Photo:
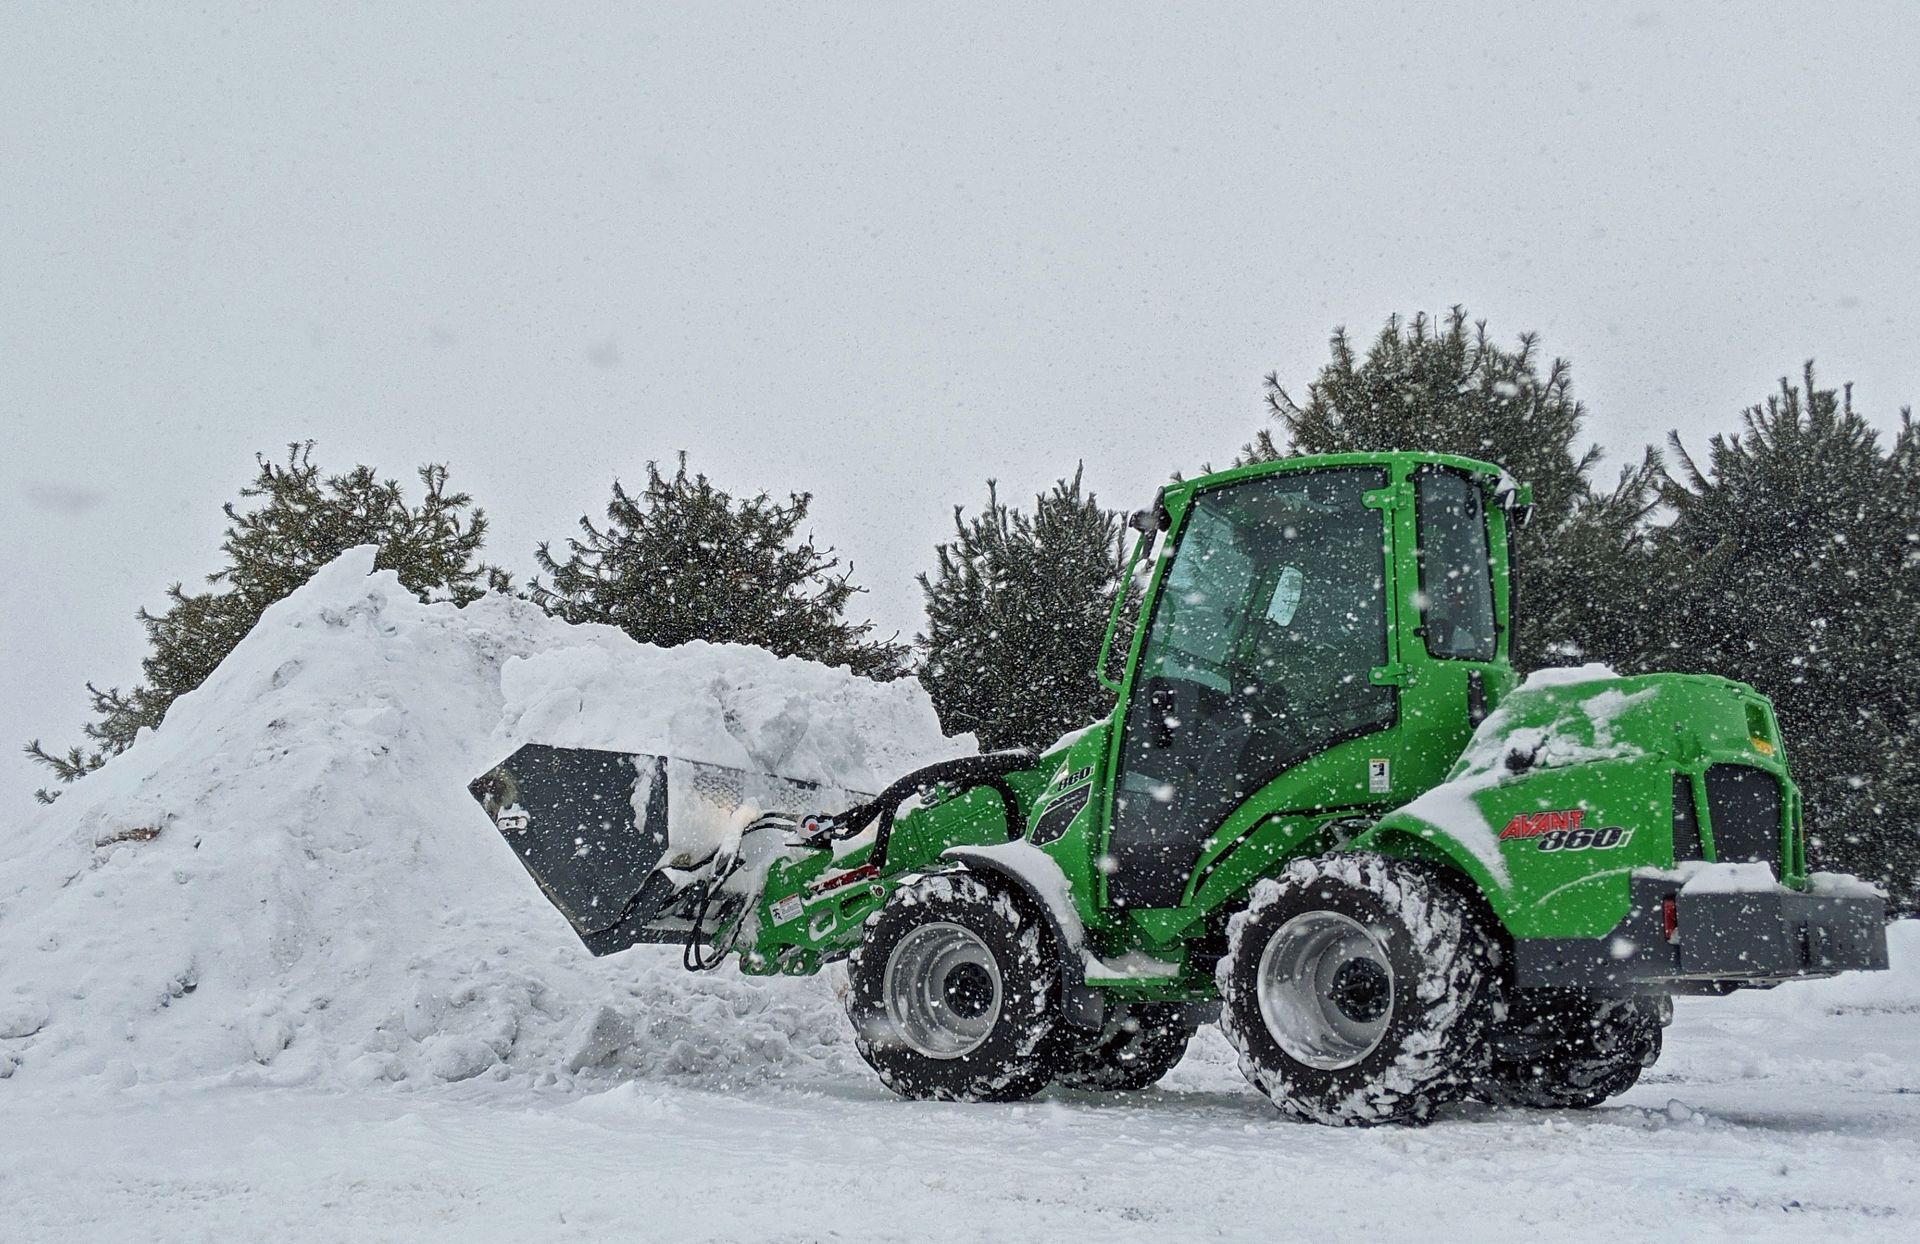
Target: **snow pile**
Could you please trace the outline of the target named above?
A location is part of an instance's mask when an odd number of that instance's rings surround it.
[[[659,751],[872,791],[912,766],[972,750],[971,738],[945,739],[916,683],[874,684],[840,671],[737,646],[643,647],[611,628],[564,626],[522,602],[490,597],[465,608],[421,605],[362,548],[344,556],[274,608],[203,686],[174,705],[165,726],[0,841],[0,1076],[101,1074],[116,1082],[224,1075],[284,1082],[462,1079],[476,1074],[699,1071],[738,1074],[833,1065],[849,1052],[838,1007],[824,982],[685,975],[675,949],[643,948],[596,962],[577,942],[464,788],[524,741]]]
[[[541,648],[507,664],[498,679],[504,702],[491,741],[498,760],[525,742],[660,754],[874,793],[912,768],[974,750],[971,739],[943,739],[924,691],[912,680],[880,685],[831,667],[775,657],[759,648],[692,643],[669,649],[637,644],[612,628],[562,626],[559,640],[543,635]]]

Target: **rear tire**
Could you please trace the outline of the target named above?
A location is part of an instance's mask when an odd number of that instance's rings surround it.
[[[907,1098],[961,1101],[1003,1101],[1027,1098],[1049,1083],[1057,1048],[1056,953],[1046,929],[1004,887],[978,874],[960,870],[906,878],[867,924],[861,944],[850,954],[845,1008],[854,1028],[856,1049],[889,1088]]]
[[[1178,1003],[1138,1003],[1115,1009],[1100,1034],[1076,1035],[1077,1039],[1063,1043],[1054,1082],[1066,1087],[1089,1091],[1138,1091],[1156,1083],[1179,1063],[1199,1025],[1186,1018],[1190,1009]]]
[[[1255,886],[1250,907],[1229,922],[1229,949],[1217,967],[1224,1033],[1238,1052],[1242,1073],[1283,1111],[1300,1119],[1332,1125],[1365,1125],[1422,1121],[1439,1105],[1462,1096],[1478,1064],[1497,989],[1494,944],[1467,901],[1432,868],[1364,853],[1294,861],[1279,878]]]
[[[1473,1095],[1493,1105],[1541,1108],[1590,1108],[1631,1088],[1660,1055],[1663,1038],[1659,1004],[1654,998],[1602,997],[1571,990],[1541,989],[1515,992],[1509,1003],[1508,1014],[1489,1034],[1490,1062],[1474,1087]]]

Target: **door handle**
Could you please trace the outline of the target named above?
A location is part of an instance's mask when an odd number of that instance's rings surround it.
[[[1174,688],[1161,686],[1153,689],[1149,699],[1149,710],[1151,718],[1150,745],[1155,750],[1172,747],[1174,739],[1174,728],[1178,718],[1174,718],[1175,700]]]
[[[1467,670],[1467,724],[1478,730],[1480,723],[1486,721],[1486,677],[1477,670]]]
[[[1483,673],[1478,670],[1468,671],[1466,688],[1467,704],[1467,715],[1470,726],[1476,728],[1484,721],[1488,714],[1486,691]]]

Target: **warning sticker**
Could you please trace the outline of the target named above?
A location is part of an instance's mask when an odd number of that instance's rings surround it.
[[[1370,758],[1368,762],[1368,788],[1370,794],[1384,794],[1391,792],[1390,760],[1386,758]]]
[[[807,889],[809,896],[816,897],[840,888],[878,877],[880,871],[874,866],[869,864],[823,878],[808,885]]]
[[[792,921],[800,916],[803,910],[802,899],[797,895],[790,895],[771,904],[769,909],[774,925],[782,925]]]

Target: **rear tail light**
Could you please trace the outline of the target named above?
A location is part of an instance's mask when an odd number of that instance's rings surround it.
[[[1670,943],[1677,942],[1679,929],[1677,898],[1671,895],[1663,898],[1661,908],[1662,930],[1664,938]]]

